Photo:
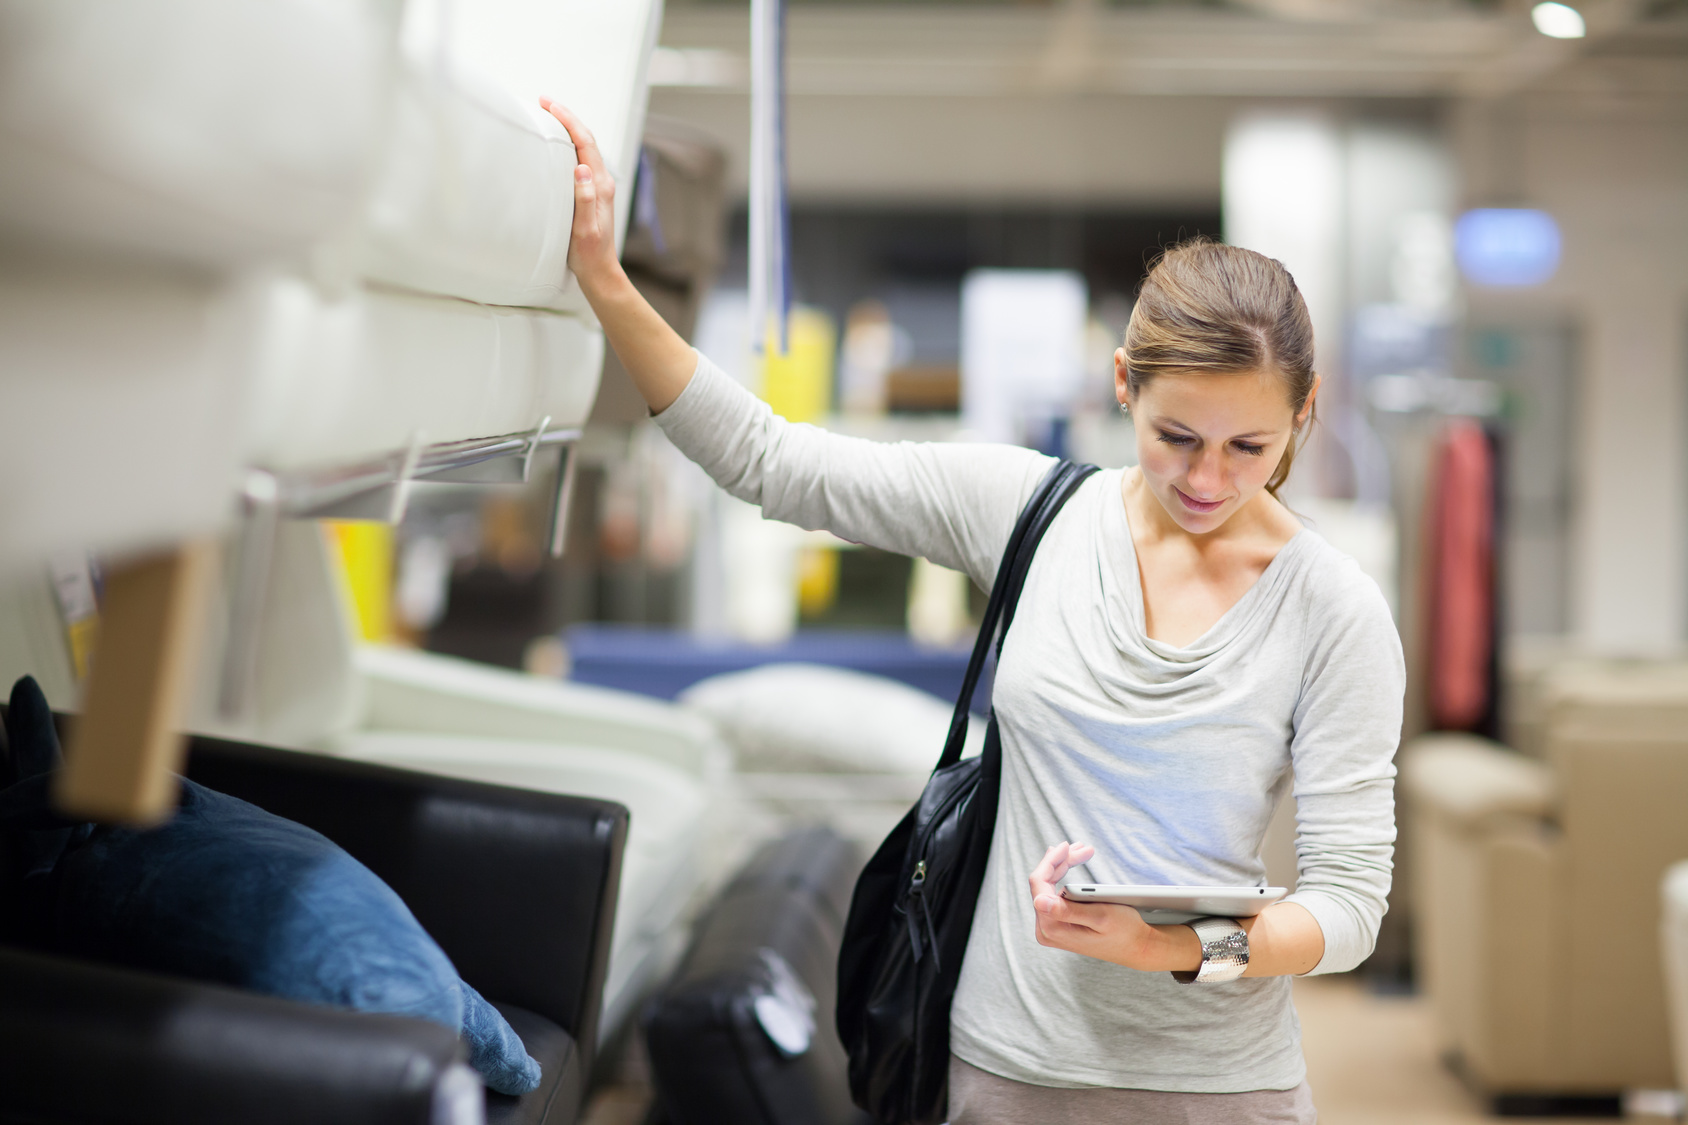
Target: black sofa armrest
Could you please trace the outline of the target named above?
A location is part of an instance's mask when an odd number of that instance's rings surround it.
[[[416,1019],[303,1005],[220,987],[0,947],[0,1121],[115,1121],[130,1125],[298,1125],[429,1125],[438,1089],[463,1053],[452,1030]]]
[[[550,1019],[574,1037],[587,1073],[594,1054],[629,816],[621,804],[470,782],[319,755],[196,737],[190,740],[186,775],[202,784],[308,826],[338,843],[390,885],[452,960],[463,978],[490,1000],[518,1006]]]

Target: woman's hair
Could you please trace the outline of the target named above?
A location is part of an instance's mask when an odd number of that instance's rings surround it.
[[[1188,372],[1251,373],[1268,369],[1284,379],[1293,413],[1299,415],[1314,388],[1314,337],[1308,309],[1292,277],[1280,262],[1243,248],[1197,239],[1166,250],[1144,280],[1124,338],[1128,387],[1132,398],[1158,376]],[[1288,476],[1298,447],[1294,433],[1265,489],[1275,497]]]

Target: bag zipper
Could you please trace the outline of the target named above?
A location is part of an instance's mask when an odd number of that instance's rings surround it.
[[[905,908],[914,960],[918,963],[924,956],[920,931],[914,915],[918,911],[925,926],[927,941],[931,947],[935,969],[941,969],[934,926],[930,909],[922,893],[929,869],[925,858],[918,860],[905,897],[907,904]],[[973,795],[973,790],[959,789],[946,798],[945,802],[936,810],[918,840],[921,846],[918,854],[924,854],[935,829],[957,804],[964,803]]]

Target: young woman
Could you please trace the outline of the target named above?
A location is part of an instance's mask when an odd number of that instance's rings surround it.
[[[1317,395],[1310,321],[1302,298],[1282,265],[1247,250],[1200,242],[1170,250],[1147,278],[1115,362],[1117,397],[1135,419],[1140,466],[1095,474],[1081,486],[1046,534],[1029,574],[993,690],[1004,759],[995,839],[952,1014],[951,1123],[1314,1122],[1288,977],[1352,969],[1371,951],[1389,887],[1394,833],[1392,788],[1405,678],[1399,641],[1381,592],[1352,562],[1307,530],[1276,498]],[[726,489],[774,518],[960,569],[988,587],[1019,510],[1051,463],[1045,455],[1012,446],[871,443],[785,422],[686,344],[634,290],[613,254],[613,185],[589,131],[562,106],[548,105],[573,137],[579,153],[570,264],[615,349],[669,438]],[[1095,882],[1240,886],[1264,883],[1260,848],[1273,808],[1291,785],[1297,802],[1298,892],[1238,926],[1149,926],[1132,907],[1068,903],[1057,884],[1080,863]]]

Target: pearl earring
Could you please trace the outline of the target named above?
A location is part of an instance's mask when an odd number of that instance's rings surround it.
[[[1120,410],[1123,416],[1129,417],[1129,409],[1128,404],[1124,402],[1119,403]]]

